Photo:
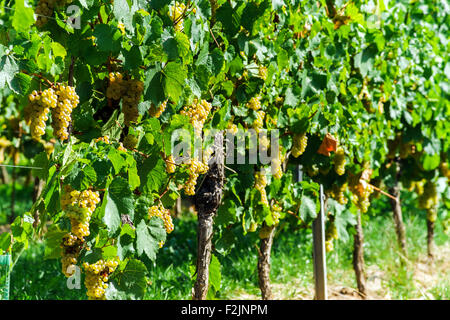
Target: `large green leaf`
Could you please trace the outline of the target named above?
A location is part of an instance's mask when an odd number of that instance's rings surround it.
[[[12,19],[12,25],[15,30],[19,32],[24,32],[28,33],[31,27],[35,22],[34,15],[34,11],[32,7],[27,4],[28,1],[22,0],[16,0]]]
[[[181,64],[174,62],[169,62],[165,67],[162,72],[164,76],[164,88],[166,95],[170,98],[176,103],[177,103],[182,93],[184,85],[184,82],[187,76],[187,72]]]
[[[161,219],[157,217],[153,217],[147,225],[144,219],[140,222],[136,229],[136,244],[137,252],[140,256],[145,253],[150,260],[154,261],[156,258],[156,253],[159,248],[159,241],[166,241],[166,234],[163,223]]]
[[[311,195],[304,192],[301,197],[301,202],[299,210],[299,215],[302,220],[304,220],[313,219],[317,217],[317,213],[316,200],[311,197]]]
[[[147,268],[145,267],[144,263],[135,259],[127,261],[125,267],[118,270],[114,273],[114,277],[113,286],[110,292],[106,296],[112,298],[131,299],[135,300],[138,299],[142,299],[146,291],[147,285],[147,281],[145,276],[147,272]]]

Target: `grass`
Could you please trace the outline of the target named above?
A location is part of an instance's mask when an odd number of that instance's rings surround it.
[[[407,232],[408,262],[403,264],[398,251],[392,218],[388,215],[378,215],[370,218],[370,223],[364,224],[366,270],[368,274],[368,286],[373,288],[374,279],[378,281],[378,288],[372,290],[373,296],[378,298],[409,299],[421,298],[430,299],[450,299],[448,270],[436,268],[431,271],[440,281],[418,284],[415,266],[420,263],[426,253],[426,232],[425,219],[420,214],[409,215],[406,207],[404,218]],[[190,267],[195,262],[196,246],[196,220],[191,217],[174,220],[175,229],[162,249],[158,252],[156,263],[149,265],[149,277],[151,284],[148,288],[144,299],[191,299],[192,281],[190,275]],[[271,277],[276,299],[313,299],[312,235],[310,230],[302,230],[294,231],[282,230],[276,237],[273,245],[271,263]],[[61,265],[59,260],[43,260],[44,244],[39,242],[34,244],[22,254],[11,275],[11,299],[49,299],[53,300],[72,299],[86,299],[84,285],[79,289],[69,290],[66,284],[67,280],[61,272]],[[235,246],[227,256],[218,256],[222,266],[222,290],[216,294],[218,299],[260,299],[256,267],[257,261],[257,233],[242,234],[239,226],[233,231],[237,241]],[[356,288],[356,284],[352,267],[352,240],[346,243],[336,242],[334,251],[327,254],[328,272],[328,283],[331,288],[344,287]],[[437,222],[435,240],[437,248],[448,247],[449,237],[443,231],[441,225]]]
[[[16,216],[21,216],[25,212],[29,211],[32,205],[33,186],[25,186],[20,183],[16,183],[15,203],[14,207]],[[11,193],[12,189],[10,185],[0,185],[0,225],[8,223],[8,218],[11,212]]]

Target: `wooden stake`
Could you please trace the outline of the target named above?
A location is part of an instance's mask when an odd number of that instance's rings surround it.
[[[317,218],[313,222],[313,259],[314,267],[315,289],[315,300],[327,300],[326,262],[325,239],[325,227],[324,229],[325,209],[326,203],[323,189],[323,185],[321,183],[320,188],[320,212]]]

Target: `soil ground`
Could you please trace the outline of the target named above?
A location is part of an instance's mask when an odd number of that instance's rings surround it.
[[[450,243],[436,248],[434,260],[429,260],[426,255],[420,257],[414,262],[409,262],[407,267],[412,273],[412,286],[417,296],[412,299],[436,299],[431,290],[442,283],[443,279],[447,279],[447,285],[449,284],[450,276]],[[371,300],[392,300],[392,294],[388,284],[389,280],[388,274],[377,266],[367,266],[366,270],[368,294],[366,299]],[[306,287],[299,281],[293,279],[287,284],[272,283],[272,288],[274,300],[309,300],[314,299],[314,286]],[[356,289],[351,287],[333,284],[329,278],[328,283],[328,300],[361,300],[362,298]],[[234,299],[239,300],[259,300],[261,296],[252,294],[240,290],[236,291]]]

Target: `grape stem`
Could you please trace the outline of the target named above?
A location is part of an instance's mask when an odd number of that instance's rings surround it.
[[[169,189],[170,182],[173,176],[170,176],[164,191],[163,192],[159,197],[160,200],[168,191]]]
[[[21,70],[20,72],[25,74],[30,75],[44,81],[46,84],[52,88],[56,87],[55,86],[54,83],[53,83],[49,80],[44,77],[40,74],[34,73],[29,73],[25,70]]]
[[[387,196],[395,201],[397,201],[397,198],[386,192],[371,184],[367,181],[362,179],[360,179],[364,181],[369,185],[375,190],[381,193],[382,194]]]

